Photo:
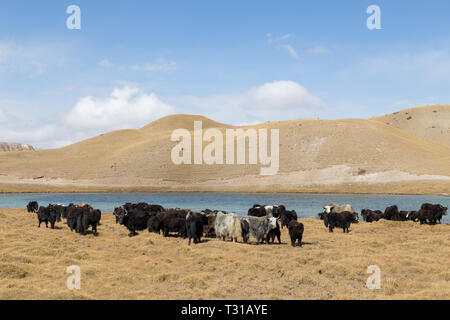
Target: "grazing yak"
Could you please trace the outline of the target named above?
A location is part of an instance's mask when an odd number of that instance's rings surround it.
[[[50,221],[51,227],[53,230],[55,226],[55,223],[61,221],[61,217],[57,210],[51,205],[47,206],[49,207],[42,207],[44,206],[39,207],[38,211],[37,212],[38,221],[39,221],[38,227],[40,228],[41,223],[43,222],[45,223],[47,228],[48,228],[48,224]]]
[[[296,220],[291,220],[288,224],[288,228],[291,241],[291,245],[294,247],[296,246],[296,242],[298,239],[298,245],[302,247],[302,238],[304,230],[304,225]]]
[[[117,224],[119,223],[120,217],[126,215],[127,212],[126,211],[123,207],[117,207],[115,208],[113,213],[115,217],[116,223]]]
[[[121,213],[115,218],[119,217],[118,218],[118,223],[125,226],[130,232],[128,235],[130,237],[138,235],[137,231],[147,229],[147,223],[150,216],[149,212],[138,210],[133,210],[130,212],[124,212],[120,210],[116,211]]]
[[[82,216],[84,209],[83,207],[79,207],[74,205],[75,204],[69,204],[65,213],[66,217],[67,224],[71,231],[75,230],[77,233],[80,227],[78,227],[79,217]]]
[[[361,212],[361,216],[363,217],[364,221],[371,223],[371,222],[378,221],[383,218],[383,212],[379,210],[371,211],[373,210],[367,209],[363,209]]]
[[[90,206],[85,206],[83,207],[82,214],[77,217],[78,218],[77,223],[77,232],[81,234],[82,235],[86,235],[89,227],[90,225],[92,228],[92,233],[96,236],[98,235],[97,228],[97,227],[100,223],[101,217],[101,211],[97,209],[94,209]]]
[[[186,215],[186,227],[188,239],[188,245],[190,245],[192,237],[194,239],[194,243],[198,243],[201,241],[201,237],[203,233],[203,229],[204,225],[208,225],[208,218],[205,214],[201,213],[195,213],[191,212]]]
[[[293,220],[297,221],[298,219],[295,209],[290,211],[286,211],[282,212],[280,216],[282,229],[284,226],[288,226],[289,222]]]
[[[336,212],[337,213],[346,211],[352,213],[356,212],[355,211],[352,206],[348,204],[344,205],[329,204],[331,205],[324,206],[325,212],[328,214],[332,212]]]
[[[333,232],[333,228],[339,227],[343,229],[344,233],[347,232],[348,234],[351,223],[358,223],[358,216],[356,213],[352,213],[347,211],[341,212],[333,212],[333,211],[327,214],[324,214],[323,218],[324,222],[324,225],[329,228],[329,232]]]
[[[92,232],[95,236],[98,235],[97,228],[100,224],[101,216],[101,210],[95,209],[89,205],[82,206],[70,204],[69,206],[65,208],[64,213],[66,217],[68,226],[72,232],[74,230],[78,233],[82,235],[86,235],[90,225],[92,228]]]
[[[433,204],[426,203],[421,206],[420,210],[415,213],[414,216],[415,221],[419,221],[421,223],[419,224],[427,223],[431,225],[433,225],[437,223],[441,223],[442,216],[446,215],[447,213],[448,208],[438,204],[433,205]]]
[[[248,242],[249,238],[250,229],[248,221],[245,220],[241,218],[240,221],[241,225],[242,233],[243,242],[246,243]]]
[[[151,204],[150,204],[143,202],[135,204],[133,203],[127,203],[123,205],[123,207],[127,212],[131,212],[136,210],[150,212],[161,212],[166,210],[161,205]]]
[[[154,205],[142,202],[137,204],[129,203],[124,204],[122,207],[116,208],[115,207],[114,214],[116,218],[116,223],[118,223],[125,226],[130,232],[128,235],[131,237],[138,234],[136,231],[144,230],[147,229],[148,225],[149,218],[158,214],[165,210],[162,206],[158,205]]]
[[[202,212],[206,215],[208,222],[207,224],[203,226],[203,232],[205,237],[214,237],[215,235],[215,231],[214,226],[217,212],[210,212],[208,213],[204,211]]]
[[[54,204],[52,205],[53,207],[58,213],[62,218],[66,218],[66,213],[67,207],[61,204]]]
[[[386,208],[383,215],[384,219],[389,220],[398,221],[400,220],[399,215],[399,211],[397,205],[393,205]]]
[[[274,243],[275,237],[278,239],[279,244],[281,244],[281,234],[280,227],[277,219],[276,221],[276,227],[270,230],[267,235],[267,243]],[[271,242],[270,241],[271,239]]]
[[[27,212],[32,213],[37,213],[39,208],[38,202],[34,201],[32,201],[28,203],[27,208]]]
[[[151,216],[148,220],[147,224],[149,233],[150,232],[153,232],[159,234],[162,228],[161,227],[161,222],[155,214],[155,216]]]
[[[217,237],[225,241],[227,237],[231,238],[233,242],[237,241],[238,237],[242,237],[242,230],[241,221],[238,216],[234,213],[225,214],[219,211],[216,215],[214,227],[215,231]]]
[[[184,239],[187,237],[186,220],[185,218],[171,217],[165,217],[167,218],[162,221],[162,226],[163,236],[165,237],[169,236],[170,233],[175,233],[180,236]]]
[[[191,211],[187,209],[188,210],[174,209],[167,209],[169,210],[156,213],[156,217],[160,220],[160,227],[165,237],[169,235],[169,233],[176,233],[186,239],[187,234],[186,225],[186,218],[187,214],[191,213]]]
[[[277,228],[277,221],[275,217],[265,216],[263,217],[247,216],[242,218],[244,220],[248,222],[249,226],[250,233],[256,238],[257,243],[262,243],[266,238],[270,230]]]
[[[442,216],[447,215],[447,213],[448,207],[445,207],[439,204],[434,204],[426,203],[421,205],[421,210],[426,210],[430,212],[432,218],[432,222],[437,223],[441,223]]]

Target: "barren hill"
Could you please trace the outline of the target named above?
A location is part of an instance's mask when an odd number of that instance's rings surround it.
[[[433,106],[426,106],[407,109],[392,113],[392,114],[372,118],[402,130],[410,134],[430,141],[448,146],[450,146],[450,105],[437,105]]]
[[[260,176],[260,168],[267,165],[193,165],[175,165],[171,159],[171,151],[178,142],[171,141],[171,133],[177,129],[187,129],[192,133],[195,120],[202,121],[203,128],[217,128],[225,134],[226,128],[236,128],[201,116],[191,115],[175,115],[160,119],[138,130],[120,130],[92,138],[60,149],[29,152],[16,152],[0,154],[0,191],[163,191],[234,191],[257,192],[361,192],[398,193],[450,193],[450,146],[431,141],[422,133],[428,124],[417,125],[418,131],[413,134],[407,130],[402,130],[383,121],[383,117],[368,119],[313,120],[307,119],[263,123],[241,129],[280,129],[280,151],[279,172],[272,176]],[[440,115],[450,123],[450,114],[444,106]],[[415,121],[420,122],[421,113],[413,109]],[[424,113],[424,121],[428,121],[428,113]],[[210,143],[205,141],[203,147]]]

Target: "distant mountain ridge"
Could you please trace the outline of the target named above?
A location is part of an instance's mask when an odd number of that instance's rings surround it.
[[[29,145],[30,144],[16,143],[0,142],[0,152],[4,152],[21,151],[33,151],[35,150],[33,146]]]

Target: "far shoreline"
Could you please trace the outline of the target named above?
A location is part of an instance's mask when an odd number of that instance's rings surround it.
[[[333,185],[297,186],[282,186],[278,185],[256,186],[242,186],[197,185],[175,186],[171,187],[163,186],[158,186],[92,185],[66,185],[44,184],[0,184],[0,194],[83,194],[147,194],[151,193],[160,194],[174,194],[178,193],[183,194],[198,194],[202,193],[211,194],[301,194],[322,195],[326,194],[343,195],[408,195],[413,196],[430,195],[450,197],[450,182],[417,181],[413,183],[409,182],[404,184],[395,183],[386,185],[382,184],[361,185],[357,184]]]

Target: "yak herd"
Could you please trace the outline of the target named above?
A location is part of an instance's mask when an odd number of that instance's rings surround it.
[[[441,222],[442,217],[447,214],[448,208],[438,204],[424,203],[418,211],[399,211],[397,205],[390,206],[385,209],[384,212],[377,210],[364,209],[361,211],[361,215],[365,221],[371,223],[382,219],[396,221],[411,221],[434,225]],[[336,205],[332,204],[324,207],[325,211],[318,214],[319,218],[324,221],[325,226],[328,227],[331,233],[335,227],[343,228],[344,232],[349,232],[350,223],[358,223],[358,214],[356,213],[351,205]]]
[[[188,238],[188,244],[200,242],[202,237],[216,237],[224,241],[230,238],[234,243],[241,237],[244,243],[248,242],[250,234],[255,238],[257,243],[274,243],[276,238],[281,243],[281,229],[287,226],[292,246],[302,246],[302,240],[304,229],[304,225],[298,221],[296,210],[287,210],[284,205],[260,205],[256,204],[248,210],[248,216],[240,217],[235,214],[224,211],[206,209],[200,212],[194,212],[189,209],[167,209],[158,204],[139,203],[127,203],[114,209],[115,222],[128,228],[130,237],[138,235],[137,231],[147,230],[162,235],[166,237],[170,235],[180,236],[184,239]],[[39,206],[35,200],[27,205],[27,211],[36,213],[38,218],[38,228],[43,221],[48,228],[48,222],[54,229],[55,223],[65,219],[69,229],[82,235],[86,235],[90,226],[93,234],[97,235],[97,226],[100,225],[101,211],[88,204],[81,203],[77,205],[71,203],[67,206],[59,204],[50,204],[46,207]],[[447,208],[439,204],[424,203],[418,211],[399,211],[396,205],[388,207],[383,212],[379,210],[362,209],[361,215],[365,221],[370,223],[383,219],[397,221],[413,221],[433,225],[441,222],[442,217],[447,214]],[[331,204],[324,207],[324,212],[318,214],[319,218],[324,221],[324,225],[332,232],[334,228],[341,228],[348,233],[351,223],[359,223],[359,217],[351,205],[339,205]]]

